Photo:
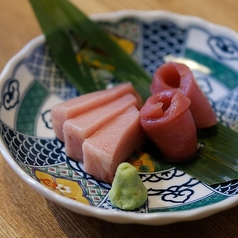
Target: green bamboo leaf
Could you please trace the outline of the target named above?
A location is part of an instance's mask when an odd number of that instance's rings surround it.
[[[176,167],[196,178],[210,185],[218,183],[226,182],[232,180],[238,179],[238,133],[225,126],[218,122],[217,125],[208,129],[198,131],[198,135],[200,146],[198,155],[196,159],[186,164],[176,165]]]
[[[74,86],[82,92],[88,92],[98,90],[97,80],[92,80],[95,78],[90,74],[89,68],[84,68],[85,64],[80,69],[77,62],[73,44],[80,48],[83,44],[87,44],[92,51],[96,48],[105,53],[104,62],[113,66],[115,70],[111,72],[117,76],[126,75],[126,78],[122,77],[118,78],[123,82],[127,82],[129,78],[135,88],[141,95],[144,100],[146,100],[150,94],[149,86],[151,82],[151,78],[149,76],[125,51],[121,49],[119,45],[110,38],[107,33],[100,28],[97,23],[94,22],[69,2],[65,0],[30,0],[30,2],[46,37],[47,43],[52,51],[59,66]]]
[[[32,0],[31,3],[40,24],[45,35],[47,43],[51,50],[59,66],[63,71],[70,82],[75,86],[77,90],[83,93],[94,91],[98,89],[96,86],[92,76],[88,74],[88,72],[86,68],[79,65],[76,59],[76,55],[72,43],[72,37],[71,33],[70,22],[66,21],[64,15],[68,15],[70,13],[65,12],[65,14],[61,15],[61,12],[56,10],[58,9],[57,5],[58,1],[37,1]],[[80,83],[78,82],[80,78]]]

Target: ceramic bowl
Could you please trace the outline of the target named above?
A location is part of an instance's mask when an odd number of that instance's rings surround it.
[[[177,222],[200,219],[229,208],[238,204],[238,185],[235,181],[209,186],[175,168],[170,168],[158,172],[156,162],[151,161],[149,156],[144,156],[134,163],[148,190],[148,200],[143,206],[134,211],[129,212],[120,210],[112,206],[108,197],[109,185],[97,180],[83,170],[83,165],[67,157],[64,150],[64,144],[56,139],[51,122],[50,112],[53,105],[78,95],[76,89],[66,81],[64,75],[57,66],[50,52],[43,35],[31,41],[7,63],[1,75],[0,83],[1,103],[0,113],[1,131],[1,151],[4,157],[13,170],[29,185],[47,199],[59,204],[66,208],[78,213],[117,223],[132,223],[152,225],[162,225]],[[162,11],[121,11],[91,17],[110,33],[114,34],[132,48],[131,54],[145,69],[152,76],[156,68],[167,61],[181,61],[187,64],[192,70],[200,86],[212,104],[219,120],[237,131],[238,101],[238,36],[236,32],[195,17],[184,16]]]

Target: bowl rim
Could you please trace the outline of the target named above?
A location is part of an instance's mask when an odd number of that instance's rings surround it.
[[[97,218],[114,223],[131,223],[149,225],[162,225],[185,221],[190,221],[204,218],[232,207],[238,204],[238,196],[236,195],[228,198],[220,202],[202,207],[184,211],[167,212],[159,213],[138,213],[109,210],[104,209],[87,205],[62,196],[52,191],[41,184],[28,175],[25,171],[23,171],[11,156],[0,137],[0,151],[6,161],[17,175],[27,184],[48,200],[50,200],[70,210],[78,213],[82,215],[85,215]],[[175,20],[183,26],[191,25],[202,26],[212,32],[227,34],[238,41],[238,34],[233,30],[229,28],[212,23],[199,17],[192,16],[158,10],[148,10],[144,11],[138,10],[122,10],[113,12],[90,15],[91,19],[98,21],[109,21],[111,22],[120,20],[126,17],[134,17],[146,21],[152,21],[161,18],[169,20]],[[37,46],[45,42],[45,35],[40,35],[31,40],[7,62],[0,75],[0,87],[2,87],[3,81],[10,76],[15,66],[19,61],[27,56]]]

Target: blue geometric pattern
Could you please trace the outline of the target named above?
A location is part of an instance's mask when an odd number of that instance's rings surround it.
[[[235,122],[238,122],[238,87],[233,90],[224,98],[215,104],[216,113],[220,120],[221,121],[225,122],[227,125],[231,125]]]
[[[149,74],[153,75],[158,66],[162,65],[164,62],[164,57],[167,55],[172,55],[176,56],[180,55],[184,45],[186,37],[187,30],[179,27],[170,21],[156,21],[148,23],[142,23],[142,30],[143,36],[142,46],[143,54],[142,61],[142,65]]]
[[[64,151],[64,145],[56,139],[46,139],[25,135],[18,132],[10,128],[2,122],[1,125],[1,135],[4,142],[8,147],[9,150],[18,163],[22,163],[26,165],[37,167],[38,166],[51,166],[62,163],[65,163],[66,157]]]
[[[108,184],[96,179],[92,176],[84,171],[83,168],[82,164],[79,162],[75,161],[68,157],[67,158],[67,162],[81,177],[88,180],[89,181],[104,188],[110,189],[111,187],[112,186]]]
[[[226,182],[226,183],[211,185],[212,188],[218,192],[222,194],[229,195],[237,195],[238,193],[238,180],[234,180],[232,181]]]
[[[61,99],[66,100],[74,97],[79,95],[77,91],[68,81],[53,59],[52,53],[51,52],[49,48],[46,44],[43,44],[35,49],[32,53],[31,57],[26,58],[24,63],[29,70],[34,76],[37,80],[39,80],[53,93],[59,96]]]

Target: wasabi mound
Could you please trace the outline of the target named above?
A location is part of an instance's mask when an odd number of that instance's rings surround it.
[[[126,162],[122,162],[118,167],[113,181],[111,190],[109,192],[109,197],[113,205],[123,210],[133,210],[143,205],[147,199],[147,190],[137,172],[136,168],[134,167],[130,164]]]

